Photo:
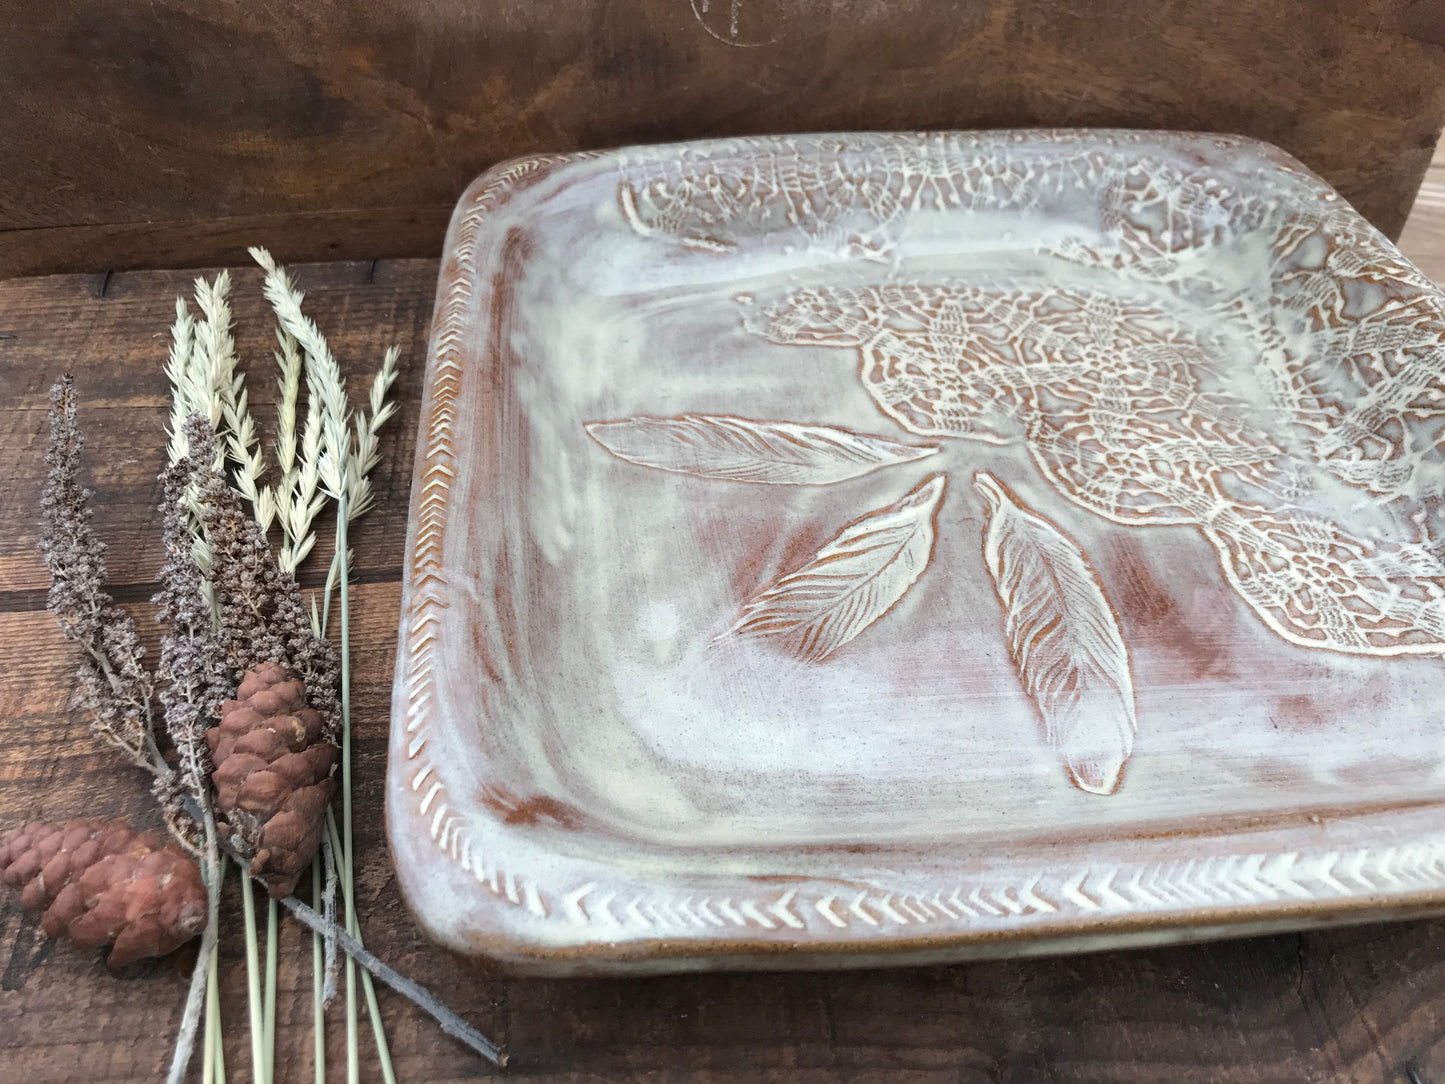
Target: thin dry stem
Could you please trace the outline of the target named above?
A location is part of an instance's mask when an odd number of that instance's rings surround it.
[[[406,997],[436,1020],[445,1033],[458,1039],[492,1064],[502,1068],[507,1064],[507,1056],[497,1046],[469,1025],[426,989],[385,964],[345,930],[328,921],[293,895],[281,900],[281,904],[311,930],[326,933],[335,938],[344,952],[378,979]]]

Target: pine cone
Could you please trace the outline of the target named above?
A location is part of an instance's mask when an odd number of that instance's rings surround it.
[[[271,896],[279,899],[291,893],[316,852],[324,829],[326,811],[336,787],[331,775],[340,753],[336,745],[322,739],[322,716],[306,706],[306,688],[278,663],[266,663],[249,670],[242,681],[236,699],[223,703],[220,724],[205,733],[216,766],[212,774],[219,813],[252,856],[252,874],[265,883]]]
[[[66,936],[84,948],[112,944],[107,963],[116,967],[142,958],[167,954],[199,934],[207,921],[207,896],[197,865],[187,853],[155,833],[137,831],[123,821],[74,819],[60,823],[32,822],[0,837],[0,882],[21,890],[20,904],[30,910],[43,910],[42,929],[51,938]]]

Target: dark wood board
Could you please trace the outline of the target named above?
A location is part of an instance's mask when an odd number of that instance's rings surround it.
[[[439,251],[447,214],[465,184],[489,164],[520,154],[712,136],[808,130],[1052,126],[1122,126],[1232,131],[1274,141],[1323,175],[1392,237],[1400,230],[1445,116],[1445,6],[1428,0],[1112,0],[1070,5],[1051,0],[539,0],[529,2],[326,0],[286,5],[168,0],[119,7],[104,0],[0,0],[0,275],[184,265],[239,258],[238,239],[267,243],[289,258],[325,259],[432,254]]]
[[[630,980],[514,980],[431,947],[417,932],[396,890],[381,830],[380,809],[403,543],[420,374],[437,263],[418,259],[298,267],[309,305],[355,384],[364,381],[389,342],[402,344],[401,412],[384,437],[377,507],[353,532],[363,582],[353,595],[360,903],[366,940],[383,958],[433,989],[511,1052],[517,1080],[779,1081],[1122,1082],[1435,1084],[1445,1080],[1445,921],[1417,922],[1196,946],[944,967],[813,974],[725,974]],[[0,288],[0,570],[0,827],[35,817],[151,814],[143,780],[94,744],[81,718],[65,710],[72,659],[43,606],[44,569],[33,547],[48,384],[67,366],[77,375],[99,533],[110,542],[113,579],[154,642],[148,598],[159,559],[154,476],[163,454],[165,332],[176,292],[188,288],[188,272],[145,272],[20,280]],[[109,975],[97,953],[46,943],[9,894],[0,900],[0,1081],[153,1081],[165,1070],[194,949]],[[395,994],[380,993],[400,1080],[427,1083],[486,1078],[486,1067]],[[310,1081],[310,947],[295,923],[283,924],[277,1042],[281,1081]],[[236,269],[237,342],[253,377],[258,414],[270,423],[269,336],[256,271]],[[227,895],[223,957],[230,1076],[248,1080],[244,961],[235,884]],[[333,1010],[329,1042],[331,1079],[344,1079],[342,1017]],[[363,1024],[364,1080],[379,1080]]]

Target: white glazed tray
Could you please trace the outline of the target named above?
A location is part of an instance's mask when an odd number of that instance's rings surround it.
[[[1269,145],[1209,134],[1064,132],[804,135],[517,160],[486,173],[463,197],[450,228],[435,313],[412,509],[389,767],[388,824],[401,884],[422,926],[450,947],[548,973],[921,962],[1230,935],[1445,910],[1445,741],[1438,696],[1445,673],[1445,538],[1442,530],[1445,298],[1322,181]]]

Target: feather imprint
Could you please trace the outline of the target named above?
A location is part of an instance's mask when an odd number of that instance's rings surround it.
[[[885,466],[912,461],[937,453],[937,446],[907,444],[839,427],[760,421],[721,415],[685,415],[674,418],[640,416],[616,421],[591,422],[586,425],[587,432],[613,455],[640,465],[705,478],[765,484],[824,485],[858,477]]]
[[[783,576],[747,602],[739,619],[729,632],[739,636],[780,636],[799,659],[821,661],[877,621],[902,598],[922,574],[931,558],[935,538],[933,520],[945,487],[945,476],[936,473],[895,503],[864,516],[847,527],[825,545],[805,565]]]
[[[1134,695],[1127,647],[1116,617],[1094,569],[1076,542],[1043,516],[1025,507],[1005,485],[986,472],[977,472],[973,484],[988,502],[989,518],[984,539],[984,554],[1004,616],[1008,650],[1024,689],[1042,718],[1047,741],[1060,753],[1075,784],[1090,793],[1111,794],[1117,789],[1136,734]]]

